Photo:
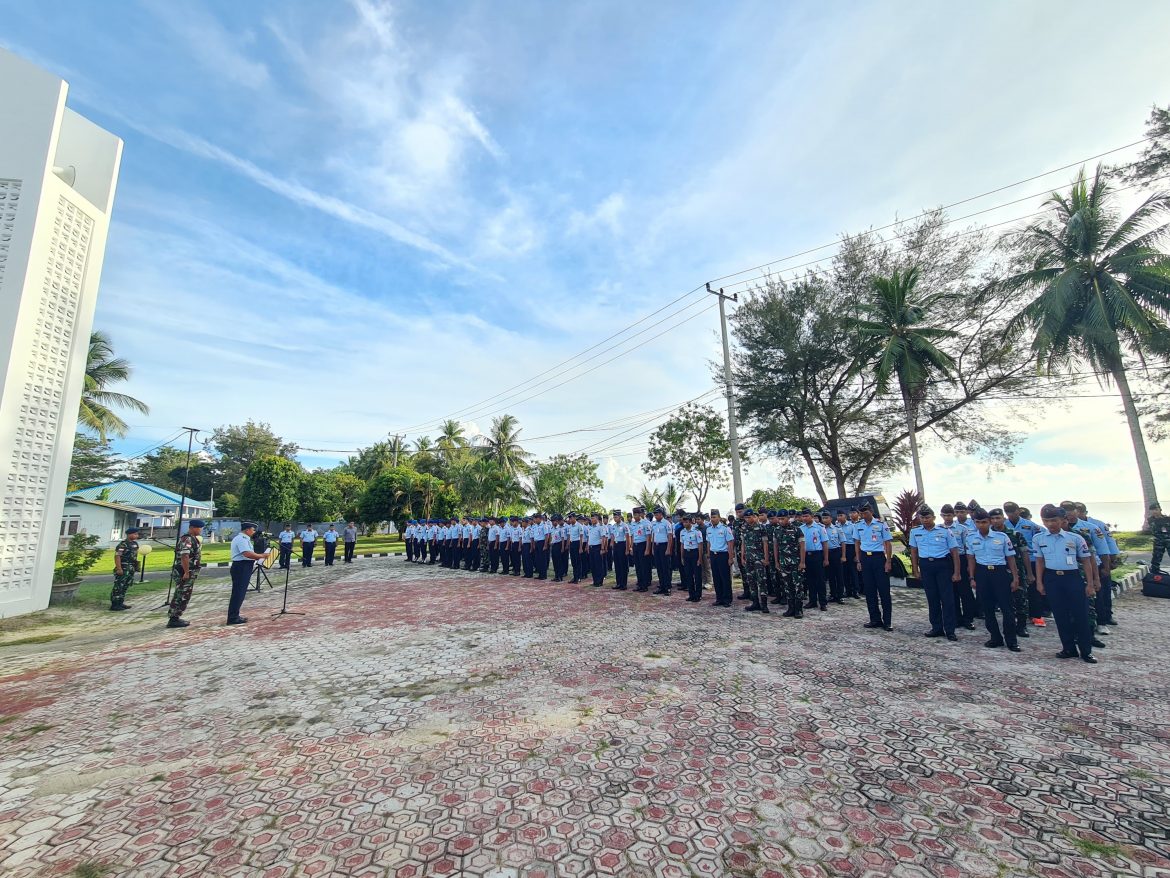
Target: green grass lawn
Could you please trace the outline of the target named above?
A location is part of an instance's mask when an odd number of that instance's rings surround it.
[[[1120,531],[1116,531],[1113,535],[1120,549],[1123,551],[1152,552],[1152,535],[1140,532]]]
[[[358,538],[357,547],[359,553],[404,551],[404,542],[396,535],[378,535]],[[173,558],[173,544],[153,541],[139,541],[152,547],[151,553],[146,560],[146,570],[151,571],[164,569],[170,565]],[[205,542],[203,546],[202,557],[205,564],[230,561],[230,542],[209,543]],[[113,568],[113,549],[105,549],[95,565],[91,569],[90,573],[104,573],[111,572]],[[323,558],[323,542],[319,541],[315,553],[318,558]],[[299,553],[299,541],[294,544],[294,554]],[[342,551],[339,546],[338,553]]]

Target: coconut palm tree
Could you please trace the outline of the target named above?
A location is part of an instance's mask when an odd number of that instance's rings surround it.
[[[916,419],[918,407],[924,397],[928,381],[952,376],[956,367],[953,357],[937,345],[939,341],[956,336],[958,332],[937,325],[933,322],[948,296],[944,293],[929,293],[918,290],[919,271],[916,265],[905,272],[895,271],[888,277],[877,277],[872,280],[872,296],[862,306],[864,317],[851,320],[852,328],[869,347],[868,353],[859,364],[859,368],[877,367],[874,375],[879,393],[887,393],[891,380],[896,380],[902,399],[917,492],[925,496],[917,438]]]
[[[445,464],[449,466],[458,455],[461,450],[467,448],[469,444],[463,427],[458,421],[449,419],[443,422],[440,427],[440,434],[436,444]]]
[[[661,493],[661,504],[665,509],[668,516],[683,503],[686,497],[685,491],[680,491],[676,485],[671,481],[667,481]]]
[[[487,455],[495,461],[506,475],[516,477],[527,472],[530,453],[526,452],[520,444],[519,437],[521,430],[515,417],[508,413],[494,419],[489,433],[482,440],[487,450]]]
[[[657,489],[653,489],[643,483],[637,494],[626,495],[627,499],[631,501],[634,505],[646,509],[648,513],[652,513],[656,506],[662,505],[663,501],[661,491]]]
[[[115,357],[109,336],[99,331],[93,331],[90,336],[82,395],[78,415],[79,425],[93,432],[104,442],[111,434],[120,437],[125,436],[129,427],[110,407],[124,408],[144,414],[149,412],[148,406],[136,398],[108,389],[113,385],[128,380],[131,373],[131,365],[124,359]]]
[[[1068,193],[1053,193],[1048,200],[1049,216],[1007,239],[1026,263],[1028,268],[1000,282],[1002,288],[1035,294],[1018,315],[1016,326],[1033,334],[1032,345],[1044,374],[1067,372],[1087,363],[1103,386],[1115,384],[1127,419],[1146,507],[1157,500],[1156,487],[1125,363],[1144,360],[1147,355],[1166,356],[1170,351],[1170,257],[1158,248],[1169,232],[1170,193],[1150,195],[1131,215],[1122,218],[1112,201],[1105,170],[1099,165],[1091,182],[1081,170]]]

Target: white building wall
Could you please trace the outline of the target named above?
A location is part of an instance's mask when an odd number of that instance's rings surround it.
[[[64,107],[68,87],[62,80],[0,48],[0,375],[4,376],[0,397],[0,618],[47,607],[86,357],[123,142]],[[74,167],[77,181],[71,186],[54,173],[54,167]]]

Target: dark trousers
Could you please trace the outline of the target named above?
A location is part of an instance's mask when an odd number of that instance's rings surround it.
[[[582,577],[582,570],[580,544],[576,541],[571,543],[569,549],[573,578],[574,583],[579,582]]]
[[[956,604],[956,609],[958,624],[965,626],[970,625],[975,617],[979,614],[974,593],[969,580],[965,573],[967,566],[967,555],[960,555],[960,568],[964,573],[959,582],[953,584]]]
[[[646,554],[647,542],[633,543],[633,555],[632,560],[635,571],[636,588],[641,591],[647,590],[651,583],[650,570],[651,566],[650,559]]]
[[[537,579],[543,580],[547,579],[549,563],[549,551],[543,539],[535,548],[534,559],[535,575]]]
[[[333,566],[335,558],[337,544],[336,541],[330,542],[326,541],[324,545],[324,560],[325,566]]]
[[[285,569],[290,566],[293,547],[291,543],[287,543],[281,542],[279,548],[279,565],[281,569]]]
[[[856,548],[854,544],[848,542],[845,547],[846,559],[843,572],[845,591],[845,597],[855,597],[861,594],[859,571],[856,568]]]
[[[952,580],[954,566],[951,556],[940,558],[920,558],[919,564],[922,584],[927,600],[931,631],[937,633],[953,634],[957,623],[954,584]]]
[[[862,568],[860,572],[871,623],[887,626],[892,625],[892,605],[889,575],[885,570],[885,554],[881,551],[868,553],[862,550],[860,558]]]
[[[415,539],[413,537],[404,539],[406,557],[408,562],[413,561],[415,554]],[[345,563],[349,563],[351,555],[351,544],[347,542],[345,545]]]
[[[808,591],[808,607],[819,606],[827,606],[827,601],[825,577],[828,570],[824,565],[824,559],[821,551],[814,554],[806,554],[806,563],[805,578]]]
[[[532,578],[533,574],[533,543],[523,543],[521,550],[521,559],[524,578]]]
[[[666,543],[659,543],[655,542],[653,548],[653,558],[659,582],[659,591],[670,594],[672,582],[671,554],[667,551],[668,547]]]
[[[1113,623],[1112,581],[1111,576],[1103,576],[1101,587],[1096,596],[1096,604],[1097,620],[1099,625],[1107,625]]]
[[[489,565],[489,569],[491,573],[497,573],[499,569],[500,555],[498,541],[489,545],[488,555]]]
[[[588,553],[593,582],[593,586],[598,587],[602,585],[605,577],[606,571],[605,559],[601,550],[601,544],[589,545]]]
[[[732,601],[732,590],[729,557],[728,552],[710,552],[710,560],[713,585],[715,593],[716,603],[730,605]]]
[[[1089,627],[1088,602],[1084,581],[1076,570],[1060,572],[1045,570],[1043,583],[1064,650],[1069,653],[1079,653],[1082,657],[1090,655],[1092,634]]]
[[[520,576],[522,572],[521,570],[522,556],[523,554],[520,542],[514,542],[510,552],[512,568],[511,575],[516,576]]]
[[[1006,642],[1009,646],[1015,646],[1017,642],[1016,625],[1012,603],[1011,576],[1006,566],[998,565],[991,567],[977,563],[975,567],[976,590],[983,609],[985,625],[992,641],[1000,643]],[[997,611],[1003,614],[1003,631],[1001,632]]]
[[[232,590],[228,608],[228,621],[238,618],[248,589],[255,561],[249,559],[231,562],[230,572],[232,581]]]
[[[701,599],[702,591],[702,573],[699,561],[700,549],[683,549],[682,578],[688,590],[688,597],[696,602]]]
[[[830,564],[826,572],[827,576],[830,597],[835,601],[842,599],[844,594],[843,565],[841,559],[841,547],[834,548],[830,547],[829,558]]]
[[[436,557],[438,549],[437,540],[431,540],[429,543],[429,558],[428,563],[433,565],[436,561]]]
[[[315,548],[315,540],[314,542],[302,543],[302,565],[306,567],[312,566],[312,564]]]
[[[356,541],[350,541],[348,542],[344,542],[343,547],[343,557],[344,563],[352,563],[354,556],[356,545]]]
[[[480,551],[478,539],[472,539],[469,544],[466,551],[466,569],[470,571],[478,569]]]
[[[615,587],[619,590],[626,590],[628,585],[628,579],[630,556],[627,552],[627,548],[624,542],[612,550],[613,564],[613,570],[615,578]]]
[[[564,578],[564,571],[567,564],[567,550],[565,542],[563,541],[551,543],[550,548],[550,561],[553,573],[554,580],[559,581]]]
[[[511,542],[501,544],[500,552],[502,565],[502,573],[509,576],[511,569],[512,557],[511,546]]]

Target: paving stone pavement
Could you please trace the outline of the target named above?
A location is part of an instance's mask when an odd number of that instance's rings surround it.
[[[1020,654],[982,648],[983,632],[964,632],[960,644],[921,638],[925,614],[919,592],[898,591],[895,633],[865,630],[859,601],[797,622],[649,595],[445,571],[390,560],[298,576],[292,604],[310,614],[269,619],[279,594],[249,596],[247,626],[223,626],[224,589],[201,588],[187,630],[165,631],[158,615],[138,618],[114,641],[57,643],[7,656],[0,674],[0,875],[71,875],[80,863],[104,864],[112,876],[323,876],[803,876],[1170,876],[1170,659],[1164,645],[1170,604],[1129,594],[1117,601],[1120,622],[1097,666],[1056,659],[1055,629],[1035,631]]]

